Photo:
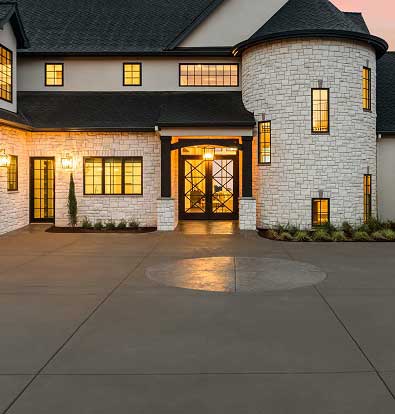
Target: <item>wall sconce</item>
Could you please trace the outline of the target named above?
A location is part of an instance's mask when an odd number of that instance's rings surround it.
[[[213,160],[214,158],[214,148],[204,148],[204,153],[203,158],[206,160]]]
[[[0,149],[0,167],[8,167],[10,164],[10,160],[11,162],[9,155],[7,154],[6,153],[5,149]]]
[[[73,169],[73,159],[71,155],[70,154],[66,154],[62,159],[61,157],[61,165],[64,170],[68,170]]]

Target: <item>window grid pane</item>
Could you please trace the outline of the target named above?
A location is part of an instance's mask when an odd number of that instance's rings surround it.
[[[85,184],[85,194],[93,195],[96,194],[103,194],[103,190],[102,186],[103,182],[103,173],[102,158],[91,158],[85,160],[84,174]]]
[[[125,181],[125,194],[129,195],[132,194],[142,194],[142,159],[137,159],[135,160],[126,160],[125,163],[124,179]]]
[[[329,133],[329,89],[312,89],[312,131],[316,133]]]
[[[372,215],[372,188],[371,175],[367,174],[368,175],[364,175],[364,222],[367,223],[371,217]]]
[[[0,45],[0,98],[8,102],[12,102],[12,52],[5,48]]]
[[[239,83],[239,66],[236,64],[180,64],[180,86],[184,86],[223,87],[230,87],[234,86],[237,87]]]
[[[125,63],[124,66],[124,85],[127,86],[141,86],[141,64],[139,63]]]
[[[46,86],[63,86],[63,64],[57,64],[47,63],[46,66],[45,80]]]
[[[271,121],[266,122],[261,122],[259,125],[259,141],[258,145],[259,149],[259,164],[271,164]]]
[[[366,67],[363,68],[362,87],[363,93],[362,97],[363,103],[363,109],[366,110],[371,110],[371,69]]]
[[[7,190],[10,191],[17,191],[18,189],[18,157],[16,156],[11,155],[10,158],[10,165],[8,166],[7,173]]]
[[[329,199],[313,199],[312,202],[312,225],[315,226],[321,226],[325,224],[329,223]]]
[[[113,159],[109,158],[104,160],[105,166],[105,194],[112,195],[118,195],[122,194],[122,159]]]

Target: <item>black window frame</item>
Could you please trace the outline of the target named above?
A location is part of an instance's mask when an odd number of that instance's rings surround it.
[[[44,76],[45,87],[64,87],[64,68],[65,66],[63,62],[45,62],[44,71],[45,71]],[[54,85],[48,84],[47,71],[47,66],[49,66],[50,65],[58,65],[62,66],[62,83],[59,85]]]
[[[12,104],[13,103],[14,93],[13,88],[14,90],[14,55],[12,50],[6,47],[2,44],[0,44],[0,58],[1,56],[1,48],[2,48],[8,52],[10,53],[11,59],[11,84],[10,99],[3,98],[0,89],[0,100],[2,100],[4,101]]]
[[[330,135],[330,88],[311,88],[311,133],[314,135]],[[328,127],[327,131],[314,131],[314,91],[318,91],[327,91],[328,93],[328,110],[327,108],[328,116]]]
[[[124,62],[122,67],[123,69],[122,76],[123,82],[123,86],[126,87],[137,87],[142,86],[143,82],[142,78],[143,76],[143,71],[142,73],[143,68],[142,66],[142,62]],[[140,69],[140,80],[139,84],[126,84],[125,81],[125,69],[126,65],[138,65]]]
[[[194,62],[183,62],[179,63],[179,87],[184,88],[236,88],[240,87],[240,64],[237,62],[230,63],[218,62],[217,63],[213,62],[208,63]],[[203,65],[214,66],[220,65],[227,66],[237,66],[237,85],[182,85],[181,82],[181,67],[186,65],[186,66],[191,65],[197,66],[198,65],[205,66]]]
[[[364,223],[366,224],[372,217],[372,175],[370,174],[365,174],[364,177],[363,187],[364,201]]]
[[[363,110],[367,112],[371,112],[372,108],[372,89],[371,85],[372,83],[372,79],[371,75],[372,71],[370,67],[364,66],[362,72],[362,94]],[[365,70],[369,71],[368,72],[368,97],[367,99],[368,107],[365,107],[365,102],[364,93],[365,87],[364,89],[365,74]]]
[[[312,227],[315,228],[319,228],[326,225],[326,224],[330,224],[330,198],[323,198],[317,197],[319,198],[312,198],[311,211],[311,219]],[[314,217],[315,209],[314,211],[315,202],[318,201],[327,201],[328,203],[328,219],[326,223],[315,224],[314,221]]]
[[[18,179],[18,156],[14,155],[10,155],[10,164],[7,168],[7,191],[9,192],[13,192],[18,191],[18,184],[19,186]],[[14,176],[15,174],[15,180],[11,180],[10,177],[10,169],[12,161],[13,160],[15,160],[15,171]],[[15,186],[10,186],[10,184],[11,182],[15,184]]]
[[[258,122],[258,164],[261,165],[271,165],[272,155],[271,147],[272,141],[272,121],[270,120],[268,121],[262,121]],[[269,124],[270,132],[269,138],[270,142],[270,160],[271,161],[267,162],[261,160],[261,155],[262,150],[261,145],[262,147],[261,136],[261,125],[263,124]]]
[[[144,192],[144,165],[142,156],[88,156],[83,158],[83,195],[86,196],[113,197],[125,196],[128,197],[138,196],[142,196]],[[106,182],[105,181],[105,164],[106,160],[122,160],[122,172],[121,181],[122,193],[118,194],[107,194],[105,191]],[[101,183],[102,189],[101,193],[86,193],[85,177],[86,173],[85,172],[86,162],[91,159],[101,159],[102,167],[102,178]],[[137,160],[141,161],[141,193],[125,194],[125,162],[130,161],[135,161]]]

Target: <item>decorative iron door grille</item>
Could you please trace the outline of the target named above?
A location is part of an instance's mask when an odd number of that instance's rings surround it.
[[[186,156],[180,155],[179,175],[179,199],[180,219],[225,220],[233,220],[238,219],[239,170],[238,167],[238,155],[216,155],[213,160],[204,160],[202,156],[198,155],[190,155]]]

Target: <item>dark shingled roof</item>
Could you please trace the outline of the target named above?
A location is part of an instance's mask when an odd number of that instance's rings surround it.
[[[12,25],[17,42],[17,46],[20,48],[24,48],[29,47],[29,43],[23,26],[21,18],[16,1],[0,1],[0,29],[2,30],[5,24],[9,22]]]
[[[395,52],[389,52],[382,57],[377,63],[377,112],[378,116],[377,121],[377,131],[380,133],[395,133]]]
[[[266,40],[307,37],[324,37],[347,38],[362,40],[372,44],[376,49],[379,55],[385,53],[388,47],[387,43],[383,40],[370,35],[362,17],[357,16],[357,14],[344,13],[340,10],[328,0],[288,0],[288,2],[256,32],[246,41],[241,43],[235,47],[235,52],[239,52],[248,47]]]
[[[362,13],[356,12],[344,12],[344,13],[347,17],[353,21],[353,23],[359,27],[361,32],[368,34],[370,33],[369,29],[363,16]]]
[[[34,129],[44,130],[48,129],[65,130],[111,130],[152,131],[158,126],[226,126],[230,127],[241,126],[255,126],[254,116],[246,110],[243,104],[240,92],[69,92],[19,92],[18,97],[19,119],[26,119],[25,124]],[[17,123],[18,119],[5,119]]]
[[[213,10],[215,5],[220,4],[220,0],[17,0],[31,45],[25,53],[92,53],[102,54],[109,53],[113,54],[156,53],[164,51],[175,39]]]

